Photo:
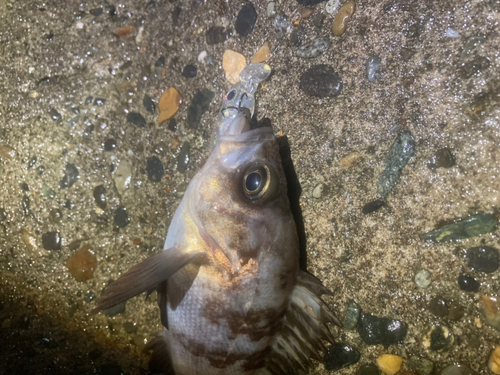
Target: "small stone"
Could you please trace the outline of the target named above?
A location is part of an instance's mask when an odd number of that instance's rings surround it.
[[[169,130],[175,132],[178,128],[177,123],[175,119],[176,118],[172,118],[169,122],[168,127]]]
[[[179,108],[182,103],[183,99],[182,95],[174,87],[170,87],[163,93],[160,99],[159,103],[160,115],[158,121],[159,125],[160,124],[169,119],[173,117],[177,112]]]
[[[290,40],[294,46],[299,47],[302,45],[303,40],[305,37],[305,33],[303,28],[299,26],[300,27],[295,28],[290,35]]]
[[[85,245],[76,252],[67,260],[66,265],[71,275],[79,282],[84,282],[93,278],[94,271],[97,267],[97,259],[95,254],[91,251],[91,247],[89,245]]]
[[[429,287],[432,282],[432,276],[431,272],[426,269],[421,269],[415,276],[415,282],[417,286],[423,289],[425,289]]]
[[[369,82],[373,82],[379,79],[380,75],[379,71],[381,66],[381,61],[380,57],[376,55],[371,55],[368,59],[366,63],[366,70],[365,68],[367,78]]]
[[[476,372],[472,370],[466,366],[462,365],[450,365],[443,370],[440,375],[476,375]]]
[[[495,374],[500,374],[500,345],[496,345],[489,358],[488,363],[488,368]]]
[[[330,46],[330,42],[323,38],[318,38],[306,45],[299,48],[296,53],[298,57],[305,58],[313,58],[321,55],[328,51]],[[322,66],[327,66],[326,64]]]
[[[24,191],[30,191],[29,186],[27,183],[22,183],[21,185],[21,189]]]
[[[257,63],[261,63],[266,61],[269,59],[270,55],[269,43],[265,42],[254,55],[251,60],[251,64]]]
[[[147,112],[154,114],[155,112],[155,104],[151,97],[147,96],[149,95],[144,95],[143,101],[143,105]]]
[[[440,317],[444,317],[448,315],[448,308],[444,299],[440,296],[435,296],[430,302],[429,307],[429,311],[435,315],[436,316]]]
[[[361,154],[358,152],[353,152],[343,157],[340,161],[340,165],[344,168],[349,168],[359,162],[362,158]]]
[[[43,185],[42,186],[42,194],[45,198],[50,199],[54,199],[56,196],[56,192],[49,186],[45,184]]]
[[[68,126],[73,127],[77,126],[79,121],[79,116],[75,116],[68,119]]]
[[[467,250],[468,266],[471,270],[480,272],[489,273],[495,272],[499,266],[499,253],[497,249],[491,247],[485,246],[481,246],[479,247],[471,248]]]
[[[366,204],[362,209],[362,213],[366,215],[367,214],[374,212],[378,210],[385,205],[385,202],[382,200],[376,200]]]
[[[303,19],[307,19],[311,17],[314,13],[315,9],[314,7],[305,7],[301,9],[300,17]]]
[[[337,73],[330,66],[321,64],[314,66],[306,71],[302,76],[300,80],[300,88],[308,95],[321,98],[328,97],[334,97],[340,94],[342,87],[342,81]]]
[[[143,336],[138,334],[134,334],[131,343],[136,346],[140,349],[143,350],[146,344],[145,341],[147,339]]]
[[[447,148],[441,148],[431,157],[427,163],[427,167],[432,170],[439,168],[449,168],[453,166],[455,162],[452,152]]]
[[[359,304],[352,300],[351,299],[348,303],[345,321],[344,328],[348,330],[352,330],[355,329],[357,325],[360,318],[361,312],[361,308]]]
[[[333,15],[339,9],[340,5],[340,0],[328,0],[326,4],[325,5],[325,11],[330,14]]]
[[[459,33],[455,30],[451,28],[449,28],[445,30],[445,36],[451,38],[459,38],[461,37],[460,33]]]
[[[468,292],[475,292],[479,291],[480,283],[473,278],[472,276],[466,275],[460,275],[458,278],[458,283],[461,290]]]
[[[313,189],[312,196],[317,199],[321,198],[323,193],[324,187],[324,185],[323,184],[319,184]]]
[[[288,17],[285,14],[281,13],[276,16],[272,22],[272,25],[280,37],[287,33],[290,27],[290,25],[288,21]]]
[[[116,140],[112,138],[110,138],[105,141],[104,146],[105,151],[113,151],[116,147]]]
[[[248,2],[247,4],[242,7],[238,14],[235,24],[235,28],[238,34],[244,37],[248,36],[253,30],[257,19],[257,14],[254,7],[252,3]]]
[[[50,210],[49,215],[49,221],[53,224],[59,224],[62,220],[62,214],[61,210],[57,209],[58,208],[54,208]]]
[[[207,52],[205,51],[201,51],[197,58],[197,60],[198,62],[203,63],[207,55]]]
[[[222,66],[226,74],[226,78],[228,82],[234,85],[240,81],[239,73],[246,67],[246,61],[245,57],[241,54],[231,50],[226,50],[223,55],[223,59]]]
[[[104,106],[106,101],[106,99],[104,98],[96,98],[94,101],[94,106]]]
[[[223,27],[217,26],[212,26],[207,30],[206,35],[206,41],[208,45],[213,45],[223,43],[227,38],[227,34],[224,29]]]
[[[99,8],[98,8],[91,10],[92,15],[94,15],[96,17],[101,16],[99,15],[103,14],[103,8],[101,7]]]
[[[271,2],[267,4],[266,14],[268,18],[273,18],[275,15],[276,17],[275,2]]]
[[[122,228],[129,224],[130,220],[128,217],[127,212],[125,207],[120,207],[115,210],[114,217],[114,222],[118,228]]]
[[[155,66],[158,67],[163,67],[165,64],[165,58],[164,56],[160,56],[155,63]]]
[[[61,250],[61,237],[59,232],[58,231],[54,231],[52,232],[48,232],[43,234],[42,237],[42,244],[44,249],[47,250]]]
[[[335,17],[333,25],[332,30],[334,36],[341,36],[345,31],[356,9],[356,5],[355,1],[349,1],[342,6]]]
[[[359,351],[355,348],[347,344],[338,343],[329,347],[326,354],[324,358],[325,368],[330,371],[334,371],[351,365],[357,363],[360,359],[361,355]]]
[[[355,375],[380,375],[380,370],[373,364],[363,364],[358,370]]]
[[[178,157],[178,161],[177,170],[181,173],[185,173],[190,157],[190,146],[189,142],[186,141],[182,146]]]
[[[416,371],[418,375],[432,375],[433,373],[434,367],[434,363],[431,361],[425,358],[414,356],[412,356],[408,362],[409,367]]]
[[[384,374],[390,375],[394,375],[400,370],[403,359],[396,355],[385,354],[380,356],[376,359],[377,365]]]
[[[402,321],[389,318],[380,318],[370,314],[362,314],[358,326],[358,332],[363,340],[368,345],[372,345],[383,344],[386,348],[390,345],[402,342],[406,336],[408,328],[408,325]]]
[[[66,163],[65,172],[64,176],[63,177],[60,182],[60,188],[63,189],[70,188],[79,178],[79,172],[77,168],[74,164],[70,163]]]
[[[496,298],[482,295],[480,298],[481,304],[480,302],[480,307],[481,311],[484,315],[487,323],[498,330],[500,330],[500,305]]]
[[[144,128],[146,125],[146,121],[144,117],[139,113],[135,112],[129,112],[127,116],[127,122],[134,124],[141,128]]]
[[[126,160],[122,160],[118,166],[113,176],[113,179],[118,192],[122,196],[128,188],[130,184],[132,175],[132,167],[130,163]]]
[[[197,129],[201,121],[203,114],[208,111],[211,102],[215,95],[213,92],[207,89],[203,89],[203,90],[196,92],[188,109],[187,118],[187,122],[189,126],[193,129]]]
[[[165,173],[163,165],[160,159],[155,156],[154,156],[147,158],[147,171],[149,179],[154,182],[160,182]]]
[[[440,242],[455,241],[467,238],[479,236],[491,232],[496,228],[498,221],[494,215],[488,214],[478,214],[467,217],[467,218],[456,223],[444,226],[436,230],[424,234],[422,238],[425,240],[429,240],[435,242]]]
[[[90,125],[86,127],[82,135],[83,138],[86,139],[92,139],[92,134],[94,130],[94,125]]]
[[[29,160],[28,165],[28,167],[26,168],[30,169],[35,165],[37,161],[37,157],[35,156],[34,156]]]
[[[453,321],[458,321],[464,316],[465,310],[459,303],[454,301],[453,303],[452,301],[450,308],[449,307],[448,319],[452,320]]]
[[[454,342],[454,337],[449,328],[443,325],[435,325],[430,328],[428,332],[424,336],[422,342],[423,346],[427,349],[435,351],[444,351],[450,349],[450,348]]]
[[[49,115],[51,118],[53,120],[58,123],[61,122],[62,117],[61,115],[56,109],[52,108],[49,111]]]
[[[88,96],[85,100],[84,105],[90,105],[92,103],[93,99],[93,97],[92,96]]]
[[[95,187],[93,191],[93,195],[96,205],[103,210],[105,209],[107,204],[106,197],[106,190],[104,186],[105,185],[99,185]]]
[[[322,29],[324,22],[326,18],[326,15],[322,13],[318,13],[314,18],[313,21],[314,26],[319,29]]]
[[[193,78],[197,76],[197,67],[191,64],[187,64],[182,71],[182,76],[184,76],[186,78]]]

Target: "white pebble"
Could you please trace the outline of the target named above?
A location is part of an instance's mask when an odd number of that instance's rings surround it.
[[[432,281],[432,277],[431,279],[432,274],[426,269],[421,269],[415,276],[415,283],[421,288],[425,289],[429,287]]]
[[[275,4],[274,2],[270,2],[267,7],[267,17],[269,18],[273,18],[276,14],[275,8]]]
[[[330,14],[332,14],[338,10],[340,5],[340,0],[329,0],[325,5],[325,11]]]
[[[312,196],[317,199],[321,198],[321,197],[323,193],[324,185],[322,184],[318,184],[314,189],[312,193]]]
[[[456,30],[449,28],[445,31],[445,36],[451,38],[460,38],[461,36]]]
[[[207,55],[207,52],[206,51],[202,51],[198,56],[197,59],[199,62],[203,62]]]
[[[77,22],[76,24],[76,28],[79,29],[83,29],[84,25],[83,22]]]

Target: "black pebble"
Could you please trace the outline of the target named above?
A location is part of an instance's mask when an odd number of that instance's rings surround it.
[[[467,258],[469,259],[468,266],[471,270],[480,272],[491,273],[497,270],[499,266],[499,254],[497,249],[490,247],[484,246],[472,248],[467,250]]]
[[[248,36],[253,30],[257,19],[257,14],[254,7],[250,2],[244,5],[238,14],[235,25],[235,28],[238,33],[239,34],[244,37]]]
[[[190,146],[189,142],[186,141],[182,146],[178,158],[178,164],[177,169],[180,173],[184,173],[186,171],[188,163],[189,163],[190,155]]]
[[[340,94],[343,84],[339,76],[330,65],[319,64],[309,69],[302,75],[300,82],[300,88],[308,95],[321,98],[328,97],[334,97]]]
[[[158,67],[163,67],[165,64],[165,58],[164,56],[160,56],[155,63],[155,66]]]
[[[380,371],[378,368],[378,367],[373,364],[365,364],[361,366],[356,373],[356,375],[380,375]]]
[[[468,292],[476,292],[479,290],[480,284],[479,282],[475,280],[472,276],[466,275],[460,275],[458,278],[458,283],[461,290]]]
[[[206,41],[208,45],[213,45],[222,43],[225,41],[227,37],[227,33],[225,31],[223,27],[217,26],[212,26],[207,30],[206,35]]]
[[[124,227],[129,224],[130,221],[128,217],[127,212],[125,207],[119,207],[119,208],[115,210],[114,217],[114,223],[120,228]]]
[[[60,122],[62,118],[61,114],[55,109],[53,108],[52,107],[49,111],[49,115],[53,121]]]
[[[203,89],[203,90],[196,92],[188,109],[187,121],[190,127],[194,129],[197,129],[200,123],[202,116],[209,108],[209,106],[215,94],[211,91],[207,89]]]
[[[453,336],[449,333],[446,337],[446,331],[440,326],[436,326],[432,331],[430,337],[430,349],[436,351],[445,349],[449,347],[453,338]]]
[[[325,363],[325,368],[330,371],[334,371],[356,363],[360,360],[361,355],[359,351],[355,348],[346,344],[338,343],[329,347],[324,359]]]
[[[93,99],[93,97],[92,96],[88,96],[85,100],[84,104],[86,105],[90,105],[92,103]]]
[[[439,168],[448,168],[452,167],[455,163],[454,157],[451,151],[447,148],[441,148],[433,155],[427,163],[427,167],[432,170]]]
[[[172,118],[169,122],[168,125],[168,129],[174,132],[178,129],[176,120],[174,119],[176,118]]]
[[[99,15],[103,14],[103,8],[96,8],[91,11],[92,15],[96,17],[101,16]]]
[[[160,182],[165,173],[163,165],[160,159],[155,156],[154,156],[147,158],[147,171],[149,179],[154,182]]]
[[[59,347],[59,345],[57,342],[50,338],[44,337],[40,337],[40,342],[43,347],[47,349],[55,349]]]
[[[52,232],[48,232],[42,235],[42,244],[44,249],[47,250],[61,250],[61,237],[59,232],[58,231],[54,231]]]
[[[408,328],[407,324],[398,320],[387,318],[380,318],[370,314],[362,314],[361,318],[358,324],[358,332],[365,343],[369,345],[383,344],[386,348],[390,345],[402,342],[406,336]]]
[[[192,78],[196,77],[197,73],[197,67],[191,64],[189,64],[185,66],[182,72],[182,76],[183,76],[186,78]]]
[[[149,95],[144,95],[143,104],[146,110],[151,113],[154,114],[155,112],[155,104],[151,97],[147,96]]]
[[[105,185],[99,185],[94,188],[93,195],[96,205],[100,208],[104,210],[105,209],[107,204],[106,199],[106,190],[104,186]]]
[[[104,147],[106,151],[113,151],[116,147],[116,140],[112,138],[110,138],[105,141]]]
[[[70,163],[67,163],[66,166],[64,175],[60,182],[60,188],[63,189],[70,188],[79,178],[79,172],[77,168],[74,164]]]
[[[94,105],[97,106],[104,106],[104,105],[106,101],[106,99],[102,98],[96,98],[94,101]]]
[[[430,302],[429,307],[429,311],[438,317],[444,317],[448,315],[448,308],[444,299],[440,296],[435,296]]]
[[[65,205],[65,206],[68,210],[72,210],[72,209],[74,206],[73,202],[70,200],[66,200]]]
[[[30,191],[29,187],[27,183],[23,183],[21,186],[22,190],[25,191]]]
[[[32,168],[36,163],[37,162],[37,158],[38,157],[34,156],[29,160],[28,165],[28,169]]]
[[[127,116],[127,120],[128,122],[136,125],[141,128],[144,128],[146,125],[146,121],[144,117],[139,113],[134,112],[130,112]]]
[[[326,0],[297,0],[297,3],[302,6],[305,7],[310,6],[314,6],[323,2],[328,1]]]
[[[107,11],[110,17],[114,16],[115,14],[116,16],[116,7],[114,5],[110,5],[109,7],[108,5]]]
[[[385,202],[382,200],[376,200],[366,204],[362,209],[362,213],[364,214],[368,214],[374,212],[378,210],[385,205]]]

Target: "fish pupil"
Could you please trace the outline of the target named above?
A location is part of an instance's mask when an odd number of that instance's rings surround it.
[[[245,184],[246,189],[250,192],[254,192],[258,190],[261,184],[262,180],[262,176],[257,172],[253,172],[248,175],[246,179]]]

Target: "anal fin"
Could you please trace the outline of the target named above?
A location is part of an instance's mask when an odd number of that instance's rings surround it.
[[[159,373],[166,375],[175,375],[170,355],[170,351],[169,346],[167,335],[167,331],[165,330],[153,334],[153,339],[149,341],[143,350],[143,352],[153,351],[151,358],[149,362],[149,371],[154,374]]]

